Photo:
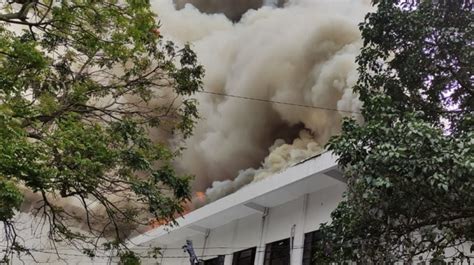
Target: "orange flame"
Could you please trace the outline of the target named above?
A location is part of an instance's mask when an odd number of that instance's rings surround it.
[[[182,204],[183,210],[184,211],[180,214],[176,214],[175,213],[174,218],[178,218],[187,214],[196,209],[196,206],[205,204],[206,200],[207,200],[206,195],[204,192],[196,192],[193,197],[192,199],[187,201]],[[154,219],[149,221],[149,228],[152,229],[165,225],[169,224],[170,221],[165,219]]]
[[[196,192],[195,197],[198,200],[203,203],[206,201],[206,196],[204,192]]]

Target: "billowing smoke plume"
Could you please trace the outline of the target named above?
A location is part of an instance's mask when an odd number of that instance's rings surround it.
[[[269,149],[270,154],[265,158],[260,168],[256,169],[250,168],[239,171],[238,175],[234,180],[214,181],[211,187],[207,189],[207,201],[213,201],[233,192],[254,181],[257,181],[270,176],[290,166],[321,152],[322,150],[321,146],[317,143],[315,141],[312,135],[308,131],[304,130],[300,132],[299,138],[294,139],[293,144],[286,144],[284,140],[278,138],[275,142]]]
[[[303,159],[321,151],[321,147],[331,136],[339,131],[341,117],[359,111],[360,103],[353,94],[351,88],[357,80],[355,58],[361,45],[357,24],[368,10],[368,1],[338,0],[297,0],[287,1],[283,8],[275,8],[281,1],[227,1],[199,0],[176,1],[181,9],[177,10],[171,0],[153,1],[153,5],[161,20],[163,35],[179,43],[191,43],[206,71],[203,90],[215,93],[248,97],[263,100],[254,101],[201,93],[197,96],[202,117],[193,137],[186,142],[187,148],[177,166],[197,176],[193,189],[202,191],[211,186],[207,193],[209,199],[214,199],[231,192],[250,182],[282,169],[298,159]],[[235,23],[222,14],[206,14],[233,5],[225,5],[231,2],[239,7],[254,8],[253,3],[257,5],[268,4],[256,10],[249,10]],[[262,101],[275,101],[306,105],[302,107]],[[201,7],[206,13],[201,12],[192,5],[183,5],[186,1]],[[325,109],[311,108],[306,106],[317,106]],[[333,111],[329,109],[343,110],[348,112]]]

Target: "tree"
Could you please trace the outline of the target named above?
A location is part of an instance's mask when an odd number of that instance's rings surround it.
[[[348,187],[343,200],[331,214],[332,221],[321,226],[323,238],[316,251],[315,258],[316,262],[332,262],[357,261],[363,264],[392,264],[400,261],[410,264],[416,259],[442,263],[447,258],[457,261],[472,261],[474,236],[474,91],[472,86],[473,70],[473,28],[469,26],[473,20],[472,4],[467,1],[418,1],[382,0],[373,2],[377,10],[368,14],[364,22],[360,24],[364,45],[357,59],[360,77],[354,90],[359,93],[363,106],[363,125],[349,119],[344,120],[341,135],[332,138],[327,147],[339,156],[338,162],[347,180]]]
[[[147,0],[61,0],[16,0],[2,5],[0,11],[0,218],[5,227],[7,249],[4,261],[15,251],[28,251],[17,238],[14,216],[28,196],[36,196],[40,199],[33,202],[33,213],[43,218],[49,225],[49,237],[53,242],[64,241],[76,245],[92,257],[99,246],[98,238],[107,238],[113,246],[123,246],[127,231],[139,225],[146,225],[150,217],[172,222],[175,214],[181,212],[183,203],[189,196],[189,176],[177,175],[170,164],[179,151],[171,149],[163,137],[151,137],[150,135],[167,135],[190,136],[197,116],[196,101],[188,97],[200,89],[203,71],[189,45],[180,49],[170,42],[165,42],[159,33],[159,26]],[[78,220],[86,227],[85,232],[71,225]]]

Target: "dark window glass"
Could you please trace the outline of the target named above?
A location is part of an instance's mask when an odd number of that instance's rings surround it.
[[[203,264],[206,265],[224,265],[225,256],[223,255],[219,255],[218,257],[206,260],[203,261]]]
[[[302,264],[305,265],[309,265],[314,264],[316,263],[311,261],[313,261],[313,256],[317,246],[318,242],[322,239],[320,231],[314,231],[305,234],[304,242],[303,259]]]
[[[286,239],[282,240],[267,244],[265,250],[265,255],[264,264],[267,265],[289,265],[290,263],[290,239]]]
[[[255,258],[256,248],[251,248],[249,249],[244,250],[237,252],[236,251],[233,255],[233,260],[232,265],[252,265],[254,264]]]

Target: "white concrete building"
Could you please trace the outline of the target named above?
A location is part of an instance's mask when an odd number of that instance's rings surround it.
[[[178,219],[179,227],[159,227],[133,239],[134,250],[148,250],[152,247],[161,247],[163,256],[157,259],[142,260],[144,264],[162,264],[167,265],[190,264],[188,255],[181,249],[187,240],[192,240],[196,254],[205,264],[240,265],[292,265],[309,264],[311,243],[316,237],[320,223],[329,221],[331,212],[338,204],[346,187],[341,174],[337,168],[336,159],[331,153],[327,152],[293,166],[273,176],[246,186],[232,194],[204,206]]]

